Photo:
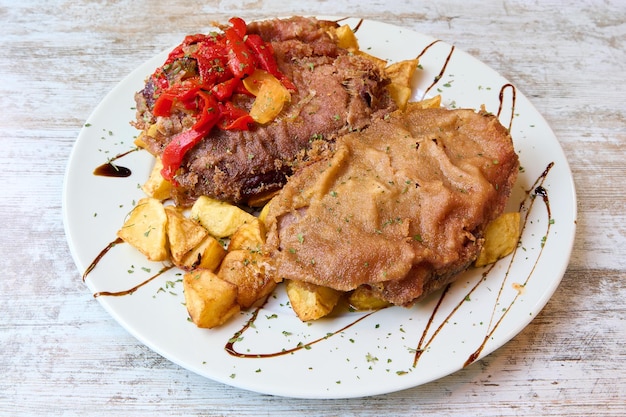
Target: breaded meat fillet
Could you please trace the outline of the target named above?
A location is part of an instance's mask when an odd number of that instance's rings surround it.
[[[350,133],[337,139],[334,152],[326,158],[301,169],[293,175],[278,196],[272,200],[267,219],[269,233],[265,250],[269,255],[278,279],[300,280],[344,291],[368,284],[380,298],[397,305],[409,305],[452,281],[475,260],[482,246],[484,226],[503,212],[519,169],[519,163],[509,133],[492,114],[470,110],[422,109],[410,105],[406,112],[395,111],[390,117],[374,121],[370,127],[361,132]]]
[[[177,186],[173,188],[173,197],[179,206],[189,206],[200,196],[204,195],[234,203],[249,203],[281,188],[297,163],[307,159],[307,154],[316,142],[331,143],[338,135],[366,127],[373,118],[380,118],[397,108],[386,88],[388,80],[381,69],[371,60],[339,47],[330,29],[339,26],[334,22],[317,20],[313,18],[294,17],[287,19],[278,19],[249,23],[248,33],[257,34],[272,45],[279,69],[297,88],[277,118],[266,125],[257,124],[247,131],[214,129],[187,154],[175,178]],[[148,82],[143,90],[136,94],[137,112],[136,127],[148,133],[144,137],[148,150],[159,156],[171,139],[194,123],[192,116],[182,111],[176,112],[170,117],[153,117],[155,86]],[[197,69],[193,61],[186,57],[164,68],[167,78],[175,77],[184,72],[188,76]],[[232,98],[235,105],[248,111],[254,99],[241,93]]]

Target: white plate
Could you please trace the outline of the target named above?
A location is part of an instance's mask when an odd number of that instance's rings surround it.
[[[414,57],[424,51],[415,80],[415,98],[441,93],[445,106],[478,108],[483,104],[510,129],[523,166],[509,208],[517,211],[523,204],[524,228],[520,247],[514,254],[498,262],[491,270],[481,269],[467,271],[444,295],[441,291],[410,309],[396,307],[369,314],[346,311],[308,325],[299,321],[288,306],[282,285],[257,314],[254,324],[241,334],[233,348],[249,357],[230,355],[224,347],[246,324],[255,311],[246,311],[216,330],[197,329],[187,318],[180,271],[172,270],[158,277],[128,296],[96,298],[117,321],[144,344],[170,360],[194,372],[220,382],[256,392],[300,398],[347,398],[387,393],[420,385],[458,371],[468,363],[494,351],[515,336],[539,313],[557,287],[567,267],[575,233],[576,197],[570,169],[554,133],[529,101],[505,79],[474,58],[448,44],[402,28],[373,21],[364,21],[356,32],[363,50],[393,62]],[[92,170],[114,156],[132,148],[137,131],[128,124],[134,119],[133,94],[142,88],[145,77],[164,62],[167,50],[136,69],[106,96],[87,121],[76,142],[66,172],[63,201],[65,228],[74,259],[81,274],[112,240],[133,205],[143,195],[138,186],[146,180],[153,160],[146,152],[132,152],[116,163],[131,169],[132,175],[126,178],[95,177]],[[127,244],[114,247],[88,276],[85,282],[91,292],[126,290],[155,275],[163,265],[149,262]],[[542,185],[548,198],[533,198],[536,185]],[[359,20],[351,19],[344,21],[355,27]],[[549,200],[550,214],[544,201]],[[416,362],[417,351],[423,351]]]

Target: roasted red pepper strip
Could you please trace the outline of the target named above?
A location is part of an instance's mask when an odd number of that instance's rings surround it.
[[[250,34],[246,36],[245,44],[255,53],[255,56],[261,68],[274,76],[282,83],[285,88],[292,91],[297,91],[296,86],[283,74],[279,70],[274,55],[274,51],[272,46],[270,43],[266,43],[258,34]]]
[[[190,45],[196,43],[203,41],[208,37],[202,34],[195,34],[193,35],[187,35],[181,44],[179,45],[170,52],[166,61],[165,64],[168,64],[172,62],[177,59],[184,57],[185,54],[184,49]]]
[[[220,120],[218,124],[218,127],[223,130],[249,130],[250,125],[254,123],[254,119],[244,110],[235,106],[232,102],[227,102],[223,103],[219,103],[220,115]]]
[[[247,31],[247,26],[244,20],[238,17],[233,17],[229,19],[229,23],[231,23],[232,27],[235,31],[239,37],[243,39],[246,35]]]
[[[176,84],[166,89],[159,96],[155,101],[152,112],[154,116],[170,117],[172,107],[175,101],[179,101],[185,105],[185,107],[189,107],[189,101],[194,100],[196,95],[200,89],[200,85],[198,79],[188,79],[179,84]]]
[[[211,90],[213,94],[218,101],[223,102],[230,98],[237,89],[239,84],[241,83],[241,80],[236,78],[231,78],[231,79],[215,85]]]
[[[198,95],[203,99],[204,103],[201,109],[200,116],[191,129],[180,133],[173,138],[165,148],[161,157],[163,165],[161,173],[164,178],[169,181],[173,181],[176,172],[180,166],[186,153],[190,150],[206,136],[219,120],[220,114],[218,103],[210,94],[198,91]]]
[[[204,126],[209,125],[212,127],[216,124],[218,120],[220,115],[220,111],[219,104],[215,98],[210,94],[199,90],[198,95],[203,101],[200,107],[200,113],[199,117],[196,122],[191,129],[201,130]]]
[[[205,135],[208,134],[212,127],[212,125],[207,125],[200,130],[192,129],[182,132],[175,136],[165,148],[161,157],[163,165],[163,168],[161,174],[163,178],[169,181],[173,181],[177,170],[178,170],[186,153],[202,140]]]
[[[243,40],[232,27],[225,30],[224,34],[226,38],[227,54],[228,58],[227,65],[230,70],[235,77],[241,79],[255,71],[255,64],[253,55],[249,48],[248,48]]]

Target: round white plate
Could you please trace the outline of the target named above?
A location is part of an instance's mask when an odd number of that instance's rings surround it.
[[[570,169],[558,141],[549,126],[523,94],[493,70],[453,46],[403,28],[372,21],[363,21],[357,32],[362,50],[393,62],[421,55],[414,83],[414,99],[441,94],[444,106],[479,108],[482,104],[510,129],[523,166],[508,209],[521,210],[524,224],[520,248],[490,269],[474,269],[467,272],[445,292],[441,291],[409,309],[394,306],[371,314],[345,311],[312,323],[302,323],[291,310],[281,285],[262,309],[243,312],[223,326],[212,330],[200,329],[188,320],[181,280],[182,272],[170,269],[130,295],[118,297],[102,296],[96,299],[128,331],[153,350],[185,368],[222,383],[262,393],[300,398],[344,398],[381,394],[409,388],[449,375],[500,347],[522,330],[541,310],[556,289],[567,267],[575,234],[576,196]],[[95,176],[93,170],[113,157],[131,149],[137,132],[128,122],[134,119],[133,94],[142,88],[145,77],[164,62],[167,50],[136,69],[110,92],[90,116],[76,141],[66,172],[63,201],[65,229],[77,269],[82,273],[113,239],[128,213],[143,194],[139,187],[147,178],[154,159],[146,152],[132,152],[115,162],[133,171],[127,179]],[[121,244],[109,251],[85,280],[90,292],[127,290],[157,274],[163,265],[146,261],[144,257],[128,245]],[[360,20],[349,19],[342,22],[356,27]],[[227,352],[228,341],[239,355]]]

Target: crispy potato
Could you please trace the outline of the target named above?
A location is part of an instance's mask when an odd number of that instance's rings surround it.
[[[164,168],[160,157],[156,157],[154,165],[148,180],[142,185],[142,189],[146,194],[148,196],[162,201],[170,198],[171,194],[172,184],[163,178],[160,171]]]
[[[164,208],[160,201],[156,199],[147,197],[140,200],[130,214],[121,229],[117,231],[117,236],[137,249],[145,255],[149,260],[156,261],[162,261],[168,259],[167,237],[166,234],[167,216]]]
[[[185,270],[202,269],[206,269],[213,272],[216,271],[226,254],[226,251],[221,243],[212,236],[208,235],[200,244],[188,252],[177,265],[180,268]]]
[[[411,106],[414,106],[423,109],[433,108],[437,108],[441,107],[441,97],[442,96],[438,95],[437,96],[419,101],[410,103]]]
[[[512,252],[518,244],[521,231],[520,212],[510,212],[503,214],[488,224],[485,230],[484,237],[484,245],[475,263],[476,268],[496,262],[497,260],[506,256]]]
[[[265,265],[263,256],[257,252],[242,250],[235,250],[227,253],[221,264],[217,274],[220,279],[232,283],[238,288],[237,301],[240,306],[245,309],[251,306],[257,301],[270,294],[276,286],[276,283],[271,276],[265,269]]]
[[[390,79],[392,83],[398,84],[406,86],[410,86],[415,72],[417,68],[418,63],[418,59],[412,59],[408,60],[401,61],[391,64],[385,68],[385,73]]]
[[[177,264],[181,263],[182,258],[191,250],[202,242],[208,235],[208,231],[200,225],[184,216],[179,210],[172,206],[166,206],[165,210],[167,217],[167,233],[171,257],[173,262]]]
[[[223,238],[231,235],[243,224],[253,222],[256,217],[236,206],[214,199],[204,196],[200,196],[192,206],[190,216],[193,220],[197,221],[208,230],[210,234],[217,238]]]
[[[404,110],[412,94],[412,80],[419,61],[416,59],[410,59],[392,64],[385,68],[385,72],[391,81],[387,88],[392,98],[401,110]]]
[[[358,41],[352,29],[347,25],[342,25],[334,30],[334,33],[337,39],[337,45],[340,47],[354,52],[359,50],[359,46]]]
[[[270,207],[271,202],[272,204],[273,199],[271,199],[264,205],[260,212],[258,216],[258,219],[266,226],[267,226],[266,221],[267,215],[269,211]]]
[[[286,280],[286,289],[290,302],[292,308],[301,321],[307,321],[316,320],[331,313],[341,297],[342,293],[336,290],[300,281]]]
[[[191,319],[198,327],[205,328],[213,328],[221,325],[240,310],[240,308],[236,301],[237,295],[237,287],[230,283],[222,280],[215,274],[207,270],[198,270],[184,274],[183,284],[186,306]]]
[[[146,149],[147,151],[147,146],[144,140],[144,135],[146,134],[142,131],[135,139],[133,143],[139,148]]]
[[[381,309],[387,307],[391,305],[390,303],[377,297],[369,286],[359,286],[350,294],[348,298],[348,302],[353,309],[360,310],[376,310]]]
[[[261,246],[265,243],[265,239],[266,233],[265,226],[258,218],[248,223],[244,224],[237,229],[234,234],[230,237],[230,241],[228,247],[228,251],[238,250],[259,251]]]

